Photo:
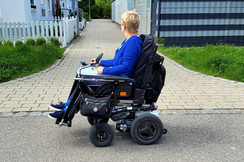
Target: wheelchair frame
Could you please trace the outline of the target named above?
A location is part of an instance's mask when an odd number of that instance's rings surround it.
[[[121,132],[126,131],[130,131],[131,135],[133,139],[136,143],[145,145],[154,143],[159,140],[162,135],[167,133],[167,130],[163,128],[163,122],[159,119],[157,110],[158,106],[155,102],[149,104],[145,104],[145,94],[147,87],[148,75],[146,81],[142,81],[142,86],[138,87],[138,79],[134,79],[125,77],[117,76],[103,75],[102,78],[85,78],[81,74],[74,78],[74,84],[72,88],[71,93],[75,90],[74,96],[71,101],[65,114],[57,118],[56,124],[63,125],[71,127],[73,118],[75,114],[80,110],[79,105],[82,94],[85,93],[97,97],[101,97],[107,94],[111,94],[111,107],[112,107],[110,116],[107,118],[88,117],[88,121],[92,126],[89,137],[91,142],[96,146],[101,147],[110,145],[114,137],[114,132],[111,126],[106,122],[110,119],[116,122],[116,130]],[[103,81],[109,82],[106,84],[102,85],[94,92],[87,86],[84,80]],[[151,43],[153,47],[148,48],[149,53],[156,53],[157,48],[155,46],[154,37],[149,34]],[[150,69],[146,69],[150,74]],[[140,79],[145,80],[145,76]],[[148,36],[143,35],[144,38]],[[140,56],[143,54],[141,52]],[[144,47],[144,40],[143,45]]]

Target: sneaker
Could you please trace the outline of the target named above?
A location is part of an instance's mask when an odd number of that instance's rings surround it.
[[[63,110],[61,111],[56,111],[53,113],[51,113],[47,116],[52,119],[56,119],[60,116],[63,116],[65,112]]]
[[[62,111],[65,107],[65,103],[61,102],[58,103],[60,104],[54,105],[55,104],[50,104],[50,106],[49,107],[54,110],[58,111]]]

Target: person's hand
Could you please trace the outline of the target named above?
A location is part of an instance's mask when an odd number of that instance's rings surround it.
[[[104,67],[98,67],[97,70],[98,74],[102,74]]]
[[[90,60],[90,64],[93,65],[91,64],[96,64],[96,59],[94,58]]]

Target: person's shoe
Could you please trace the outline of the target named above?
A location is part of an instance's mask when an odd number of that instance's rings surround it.
[[[61,102],[59,102],[59,104],[54,105],[56,104],[50,104],[50,106],[49,107],[54,110],[58,111],[62,111],[65,107],[65,103]]]
[[[52,119],[56,119],[60,116],[63,116],[65,112],[64,110],[60,111],[56,111],[53,113],[51,113],[47,116]]]

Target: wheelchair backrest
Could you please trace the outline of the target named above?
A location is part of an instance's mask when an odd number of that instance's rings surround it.
[[[152,34],[146,35],[141,34],[140,37],[141,38],[143,43],[142,46],[140,55],[137,63],[134,70],[132,79],[133,78],[136,81],[135,86],[135,88],[139,88],[143,89],[147,87],[148,83],[149,81],[150,83],[150,78],[152,78],[153,72],[154,71],[153,66],[155,62],[163,62],[163,59],[165,59],[161,56],[156,56],[157,48],[155,41],[155,37]]]
[[[154,36],[151,34],[147,35],[140,35],[141,38],[143,42],[140,55],[137,63],[134,70],[133,74],[133,78],[136,82],[134,85],[135,89],[133,102],[139,104],[143,104],[145,100],[147,104],[148,103],[156,102],[163,86],[164,85],[165,71],[161,73],[160,74],[160,69],[164,68],[162,64],[164,60],[164,57],[157,54],[156,55],[157,50],[157,46],[156,45]],[[159,86],[157,85],[154,84],[159,84]]]

